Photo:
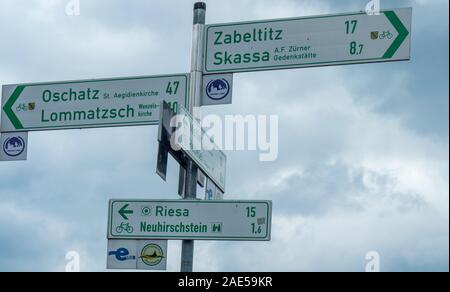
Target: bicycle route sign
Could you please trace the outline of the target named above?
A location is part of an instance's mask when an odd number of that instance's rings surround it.
[[[161,100],[165,100],[174,107],[187,104],[188,96],[188,74],[178,74],[177,75],[153,76],[73,81],[64,82],[6,85],[2,87],[2,103],[1,132],[15,132],[62,129],[84,128],[139,125],[157,125],[159,121],[159,108]]]
[[[186,200],[112,200],[109,202],[108,233],[108,239],[161,239],[184,240],[219,240],[242,241],[270,241],[271,232],[272,201],[206,201],[196,200],[192,201]]]
[[[411,8],[381,11],[379,15],[369,15],[363,12],[334,15],[325,15],[308,17],[261,21],[208,25],[206,29],[204,72],[208,74],[230,72],[240,72],[322,66],[380,62],[410,60],[410,36],[412,12]]]

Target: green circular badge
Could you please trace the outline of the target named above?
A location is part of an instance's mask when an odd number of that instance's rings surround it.
[[[149,244],[142,249],[140,257],[141,259],[146,265],[151,266],[155,266],[161,263],[161,262],[164,258],[164,254],[163,250],[159,245],[155,244]]]

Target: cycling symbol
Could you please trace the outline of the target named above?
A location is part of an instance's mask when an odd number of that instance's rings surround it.
[[[128,223],[123,222],[116,228],[116,232],[119,234],[122,234],[124,231],[128,233],[129,234],[133,233],[134,230],[132,226]]]
[[[381,40],[386,38],[390,40],[391,39],[392,39],[394,35],[388,30],[389,31],[384,31],[379,35],[379,39]]]

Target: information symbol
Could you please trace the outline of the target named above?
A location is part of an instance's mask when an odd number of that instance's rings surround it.
[[[145,216],[150,216],[151,214],[151,208],[149,207],[143,207],[142,210],[142,215]]]

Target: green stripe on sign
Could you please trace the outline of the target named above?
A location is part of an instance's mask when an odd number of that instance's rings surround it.
[[[397,31],[399,35],[397,37],[392,44],[388,49],[385,54],[384,53],[383,59],[388,59],[392,58],[404,41],[409,34],[409,32],[402,22],[398,17],[394,11],[385,11],[384,13],[385,15]]]
[[[26,87],[27,86],[18,86],[5,104],[3,108],[4,111],[11,122],[15,128],[16,129],[22,129],[24,128],[22,124],[19,120],[15,113],[13,112],[12,108],[15,103]]]

